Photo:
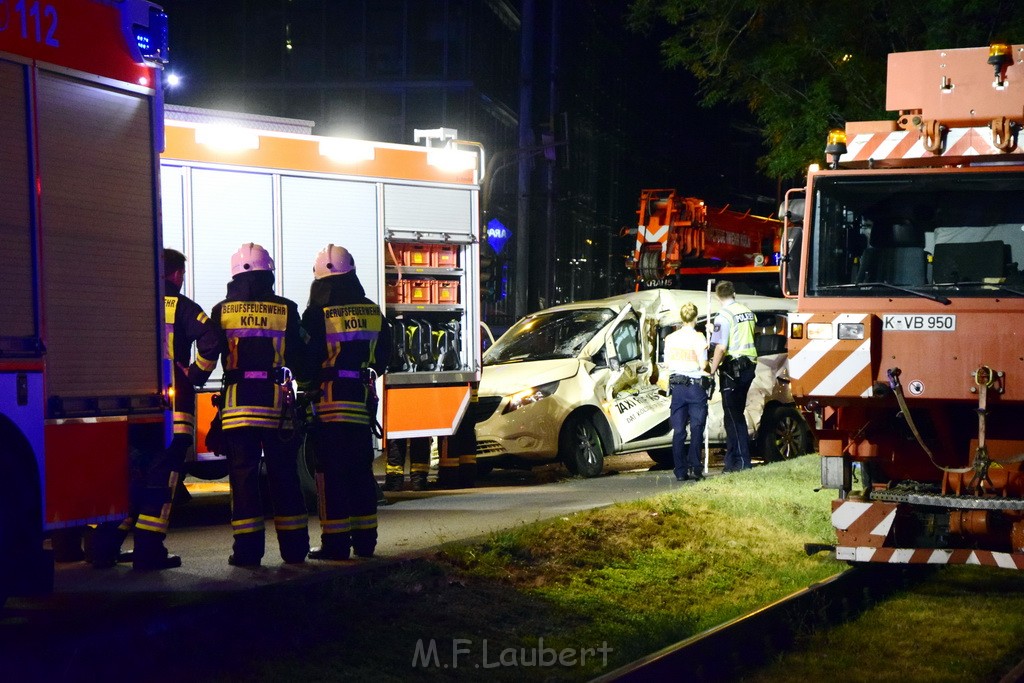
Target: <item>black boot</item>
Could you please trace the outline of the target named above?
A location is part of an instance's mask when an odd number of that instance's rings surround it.
[[[385,491],[398,491],[402,490],[404,483],[404,476],[395,474],[386,474],[382,489]]]

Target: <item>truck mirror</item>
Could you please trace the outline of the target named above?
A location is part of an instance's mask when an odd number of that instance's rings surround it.
[[[786,251],[780,269],[781,283],[783,294],[787,296],[795,296],[799,286],[799,274],[801,270],[802,248],[802,228],[798,226],[788,229]]]

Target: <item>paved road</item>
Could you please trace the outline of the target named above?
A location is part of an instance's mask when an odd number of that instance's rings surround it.
[[[650,471],[653,462],[643,454],[609,457],[604,476],[587,480],[570,478],[561,465],[546,466],[529,471],[495,471],[481,480],[477,488],[452,491],[399,492],[387,494],[392,504],[379,508],[380,538],[376,557],[385,560],[411,555],[450,541],[465,539],[539,520],[667,492],[681,485],[674,480],[671,471]],[[343,563],[308,562],[298,567],[282,565],[272,527],[268,521],[267,550],[263,567],[256,569],[235,568],[226,564],[231,542],[226,484],[189,483],[194,499],[177,510],[167,546],[182,557],[185,564],[179,569],[150,573],[135,573],[128,564],[101,571],[83,563],[58,565],[55,580],[55,596],[100,593],[110,596],[134,593],[232,591],[324,574],[356,570],[368,560],[354,560]],[[310,531],[314,546],[319,542],[319,528],[315,517],[310,519]],[[47,600],[35,598],[29,601],[38,607]],[[11,608],[27,602],[13,597]]]
[[[495,471],[469,490],[388,493],[391,504],[379,509],[380,539],[375,559],[340,562],[308,562],[299,567],[281,564],[272,530],[268,530],[264,566],[256,569],[236,568],[227,564],[231,540],[227,491],[223,484],[192,484],[193,500],[177,509],[167,545],[185,559],[182,568],[152,573],[135,573],[128,564],[101,571],[81,562],[57,566],[54,594],[47,596],[9,599],[7,613],[0,615],[0,681],[78,681],[121,676],[129,659],[148,673],[144,680],[161,680],[147,653],[156,643],[178,643],[195,658],[194,645],[223,637],[228,617],[244,605],[265,604],[268,597],[328,594],[335,579],[366,570],[389,571],[389,563],[423,553],[447,542],[472,538],[527,523],[672,491],[680,486],[670,471],[650,471],[653,464],[645,454],[609,458],[605,475],[590,480],[571,479],[563,467],[553,465],[528,471]],[[309,520],[314,543],[320,535],[316,519]]]

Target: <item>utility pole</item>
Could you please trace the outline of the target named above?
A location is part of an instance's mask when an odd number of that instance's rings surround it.
[[[516,320],[527,313],[530,272],[530,200],[531,160],[529,155],[522,155],[519,161],[517,191],[517,216],[514,303],[514,313]],[[534,144],[532,130],[533,64],[535,10],[534,0],[523,0],[521,22],[520,84],[519,105],[519,149],[531,148]]]
[[[557,152],[553,146],[551,156],[547,160],[547,171],[546,194],[547,206],[544,265],[543,274],[544,279],[540,291],[544,297],[544,307],[553,305],[555,290],[555,260],[557,249],[555,235],[557,234],[556,181]],[[560,0],[551,0],[549,74],[549,105],[548,109],[550,130],[550,139],[553,143],[555,139],[557,109],[558,79]]]

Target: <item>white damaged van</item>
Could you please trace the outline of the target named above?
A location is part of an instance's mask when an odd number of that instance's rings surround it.
[[[571,472],[587,478],[602,473],[604,455],[646,451],[660,464],[671,464],[672,431],[668,422],[670,399],[658,386],[664,338],[680,326],[679,309],[685,301],[697,305],[701,332],[709,310],[706,291],[654,289],[599,300],[572,303],[533,313],[518,321],[485,352],[476,414],[477,462],[484,469],[495,466],[520,467],[561,460]],[[813,443],[806,422],[794,406],[786,375],[785,316],[795,308],[795,300],[740,295],[736,297],[757,315],[756,342],[759,354],[755,380],[748,394],[746,415],[753,456],[768,460],[783,459],[811,452]],[[709,406],[708,427],[710,443],[723,444],[725,435],[720,392],[716,389]],[[719,305],[714,301],[712,315]]]

